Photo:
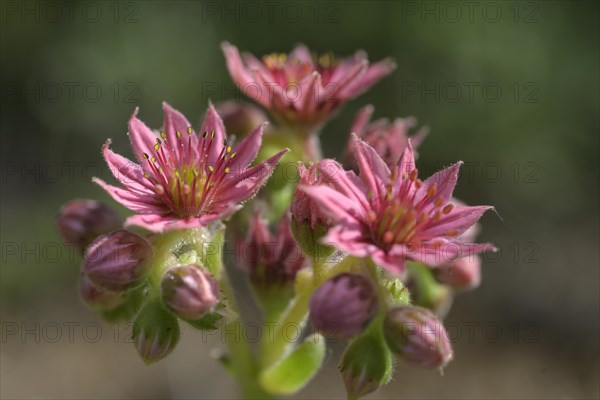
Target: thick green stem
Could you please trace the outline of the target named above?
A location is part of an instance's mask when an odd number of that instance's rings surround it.
[[[308,307],[310,298],[315,290],[326,280],[342,272],[347,271],[352,268],[357,268],[354,264],[353,260],[348,257],[334,267],[330,268],[315,258],[312,271],[306,271],[297,275],[296,282],[296,295],[286,310],[275,324],[269,323],[264,330],[267,334],[263,336],[261,344],[261,355],[260,362],[262,367],[265,368],[277,361],[291,348],[292,343],[291,338],[297,336],[297,332],[304,327],[308,313]]]
[[[234,375],[236,378],[241,388],[243,398],[248,399],[268,399],[272,397],[260,387],[258,380],[259,368],[251,351],[250,347],[243,334],[243,326],[239,316],[239,312],[234,293],[226,273],[223,273],[220,283],[228,306],[233,312],[233,319],[226,323],[224,327],[225,331],[225,338],[228,348]]]

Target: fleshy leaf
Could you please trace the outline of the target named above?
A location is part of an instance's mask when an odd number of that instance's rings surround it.
[[[281,360],[269,367],[260,374],[259,379],[261,386],[267,391],[275,395],[290,395],[296,393],[301,389],[310,381],[320,368],[325,355],[325,345],[324,338],[318,334],[314,334],[306,338],[304,342],[294,349],[291,353]]]
[[[187,323],[196,329],[204,331],[210,331],[218,329],[217,323],[224,317],[217,313],[211,313],[197,320],[185,320]]]

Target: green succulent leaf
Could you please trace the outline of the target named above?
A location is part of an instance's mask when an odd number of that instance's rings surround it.
[[[211,313],[197,320],[185,320],[187,323],[196,329],[204,331],[212,331],[218,329],[218,322],[224,317],[220,314],[216,313]]]
[[[275,395],[290,395],[295,393],[302,389],[314,376],[321,366],[325,355],[325,342],[323,337],[318,334],[313,334],[297,347],[288,355],[262,372],[259,377],[260,384],[268,392]]]

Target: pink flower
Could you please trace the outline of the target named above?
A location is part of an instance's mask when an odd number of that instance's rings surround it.
[[[410,142],[391,171],[372,147],[354,135],[356,161],[360,170],[360,178],[343,170],[338,163],[335,168],[320,169],[320,172],[335,182],[335,186],[327,185],[303,186],[303,190],[319,203],[338,225],[329,230],[324,241],[336,245],[345,252],[360,257],[370,257],[377,263],[392,272],[399,273],[404,271],[406,259],[412,259],[433,266],[446,264],[461,257],[495,249],[494,245],[464,243],[458,237],[476,222],[490,206],[454,206],[450,201],[461,163],[457,163],[435,174],[423,182],[419,179]]]
[[[323,55],[317,58],[312,56],[308,49],[303,45],[297,46],[289,55],[281,54],[273,54],[263,57],[262,61],[247,53],[241,57],[237,48],[225,42],[222,46],[231,77],[243,93],[268,109],[286,123],[314,127],[325,121],[329,115],[340,107],[345,102],[358,96],[395,69],[395,64],[388,59],[370,65],[365,53],[361,51],[355,53],[354,56],[336,61],[331,55]]]
[[[374,110],[374,106],[368,105],[358,111],[352,126],[351,131],[372,146],[381,157],[387,165],[391,168],[397,163],[399,157],[407,146],[409,137],[408,132],[418,123],[414,117],[401,118],[397,118],[392,122],[385,117],[369,123]],[[422,128],[410,137],[412,146],[415,149],[421,144],[428,132],[428,128]],[[354,145],[352,138],[349,139],[346,159],[348,164],[355,170],[356,164],[351,156]]]
[[[137,213],[126,220],[125,225],[137,225],[155,232],[168,230],[201,227],[212,221],[228,217],[240,208],[242,203],[255,195],[272,173],[277,162],[287,150],[283,150],[262,163],[249,167],[256,156],[261,144],[264,124],[250,132],[234,149],[228,141],[222,121],[211,104],[198,136],[183,115],[164,102],[164,129],[157,135],[136,117],[137,108],[129,122],[129,136],[134,153],[140,165],[134,163],[110,150],[110,140],[103,146],[103,155],[114,176],[123,184],[124,188],[112,186],[97,178],[93,180],[103,188],[118,202]]]

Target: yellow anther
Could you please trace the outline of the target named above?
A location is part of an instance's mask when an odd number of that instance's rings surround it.
[[[229,145],[226,149],[226,152],[229,153],[232,151],[232,147],[230,146]]]
[[[191,126],[187,128],[188,135],[189,133],[190,135],[194,132],[193,131]]]
[[[163,139],[166,139],[167,137],[166,133],[163,131],[162,132],[161,130],[160,135]]]
[[[149,159],[149,155],[147,153],[143,153],[143,157],[146,159]]]
[[[418,173],[417,169],[413,169],[410,173],[409,176],[410,180],[414,182],[416,180]]]
[[[224,171],[226,172],[224,173],[229,173],[230,172],[230,168],[228,167],[226,167]]]
[[[447,214],[451,212],[453,208],[453,204],[448,204],[443,208],[442,212],[445,214]]]
[[[180,131],[178,130],[177,129],[176,134],[177,138],[181,138],[181,136],[182,136]]]
[[[429,187],[427,191],[427,196],[431,198],[434,197],[437,191],[437,185],[435,182],[430,186]]]
[[[156,151],[158,151],[160,147],[160,144],[158,143],[154,145],[155,152]]]

